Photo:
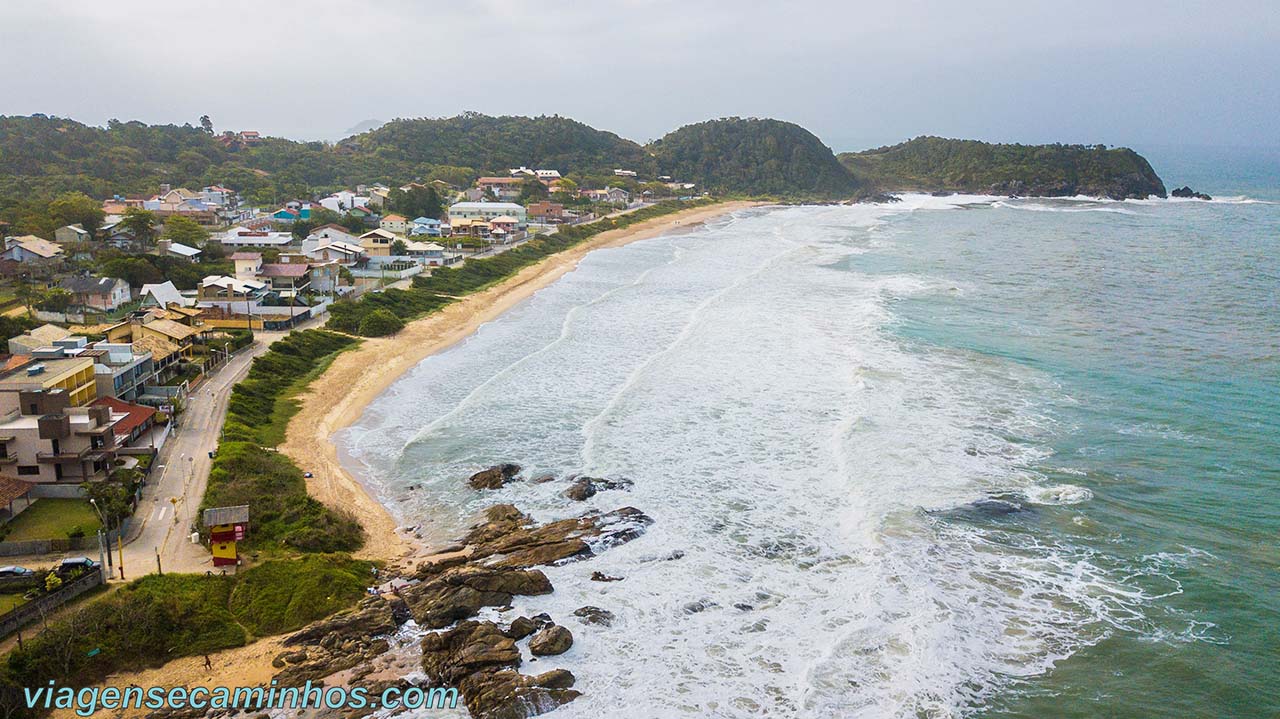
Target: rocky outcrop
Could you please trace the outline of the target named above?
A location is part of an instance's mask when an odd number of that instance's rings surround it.
[[[574,616],[580,618],[583,623],[592,625],[611,626],[616,616],[611,612],[602,608],[593,606],[584,606],[574,611]]]
[[[415,621],[424,628],[442,628],[462,619],[473,617],[484,607],[509,605],[514,595],[538,595],[550,593],[553,587],[541,571],[472,564],[464,564],[439,569],[433,564],[419,570],[420,583],[400,591]]]
[[[314,622],[284,639],[282,645],[292,648],[277,655],[272,662],[273,667],[281,670],[275,677],[282,686],[296,686],[309,680],[314,681],[369,661],[387,651],[390,645],[385,637],[395,632],[402,621],[403,614],[398,608],[400,599],[371,596],[361,600],[357,606],[328,618]]]
[[[581,476],[574,478],[569,488],[562,495],[574,501],[584,501],[602,491],[613,490],[622,490],[629,489],[633,483],[628,479],[611,480],[602,478]]]
[[[1177,198],[1208,200],[1212,200],[1211,196],[1207,194],[1195,191],[1188,186],[1183,186],[1170,192],[1171,196]]]
[[[522,469],[518,464],[505,463],[477,472],[467,479],[468,483],[473,489],[481,490],[488,489],[498,489],[516,479]]]
[[[573,641],[572,633],[566,628],[559,625],[553,624],[540,630],[530,639],[529,648],[532,654],[536,656],[550,656],[562,654],[572,647]]]
[[[521,656],[514,640],[491,622],[465,621],[446,631],[425,636],[422,643],[422,669],[434,683],[457,687],[472,717],[476,719],[523,719],[550,711],[576,698],[580,693],[569,688],[574,684],[574,676],[566,670],[557,670],[534,676],[526,676],[515,670],[521,664]]]
[[[647,515],[631,507],[538,525],[512,505],[500,504],[489,508],[485,515],[485,521],[474,526],[463,541],[471,550],[470,560],[486,560],[490,566],[518,568],[557,564],[591,557],[599,549],[615,546],[640,536],[652,521]]]

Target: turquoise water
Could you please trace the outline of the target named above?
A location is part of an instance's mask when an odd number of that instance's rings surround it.
[[[1030,399],[1051,428],[1036,438],[1052,452],[1028,468],[1048,480],[1086,487],[1094,494],[1088,503],[971,520],[1061,545],[1109,566],[1155,600],[1121,620],[1084,629],[1101,637],[1045,674],[1019,682],[982,709],[985,717],[1273,717],[1280,714],[1280,543],[1280,205],[1259,203],[1193,202],[1102,203],[1030,200],[974,206],[966,211],[918,212],[889,219],[884,249],[854,258],[850,265],[861,271],[920,274],[951,281],[963,291],[906,298],[894,303],[892,332],[917,353],[960,350],[1029,368],[1051,379],[1055,390]]]
[[[1239,170],[1218,184],[1196,156],[1181,156],[1169,179],[1232,200],[1123,202],[910,197],[898,205],[756,208],[680,233],[592,253],[574,271],[401,378],[338,442],[346,458],[403,520],[437,543],[457,536],[492,502],[512,502],[542,522],[631,504],[655,519],[643,536],[585,562],[545,568],[555,592],[523,599],[497,620],[547,611],[574,631],[574,647],[562,656],[538,659],[537,671],[570,668],[583,695],[553,717],[880,717],[1273,717],[1280,713],[1280,656],[1275,639],[1280,612],[1280,311],[1280,205],[1247,198],[1270,197],[1266,158],[1247,154],[1221,165]],[[505,460],[561,479],[476,493],[462,480],[477,469]],[[562,496],[566,476],[576,473],[632,479],[633,486],[576,503]],[[611,627],[584,625],[572,613],[587,604],[615,614]],[[591,582],[594,570],[625,580]]]

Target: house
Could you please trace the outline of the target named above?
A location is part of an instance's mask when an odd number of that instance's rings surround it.
[[[81,308],[106,312],[110,312],[129,302],[131,298],[131,294],[128,282],[120,278],[94,277],[71,277],[61,281],[58,286],[72,294],[72,304]]]
[[[63,226],[55,230],[55,242],[62,244],[84,242],[89,242],[92,238],[91,234],[83,228],[81,224],[77,223],[72,225]]]
[[[422,235],[436,237],[440,237],[440,231],[441,221],[437,219],[425,217],[418,217],[413,220],[409,233],[412,236],[420,236]]]
[[[261,253],[253,252],[241,251],[231,255],[227,258],[234,263],[234,273],[236,278],[242,280],[252,280],[258,277],[261,271],[263,265]]]
[[[37,349],[56,345],[60,341],[64,340],[74,335],[71,331],[53,324],[44,324],[16,337],[10,338],[8,342],[8,350],[11,355],[30,355]]]
[[[155,408],[137,404],[114,397],[101,397],[91,402],[90,407],[108,407],[113,416],[120,417],[112,428],[118,447],[130,446],[146,435],[154,424],[154,418],[157,412]]]
[[[620,188],[607,187],[602,190],[582,190],[579,195],[596,202],[619,203],[625,203],[630,201],[630,193]]]
[[[529,204],[526,209],[529,218],[539,221],[546,222],[563,219],[564,213],[564,208],[563,204],[544,201]]]
[[[456,263],[461,260],[461,255],[456,253],[447,253],[444,247],[434,242],[408,241],[406,245],[408,255],[416,259],[423,264],[430,266],[444,266]]]
[[[170,280],[163,283],[143,285],[140,292],[141,304],[143,308],[157,307],[163,309],[175,305],[186,307],[194,305],[194,301],[182,295]]]
[[[189,262],[197,262],[202,254],[201,250],[187,245],[170,240],[164,239],[157,242],[157,251],[159,255],[178,257]]]
[[[271,290],[284,298],[293,298],[310,288],[310,269],[307,263],[298,262],[296,263],[276,263],[260,265],[258,279],[268,284]]]
[[[19,369],[0,379],[0,459],[0,463],[13,466],[18,479],[37,485],[65,485],[76,487],[83,482],[104,480],[114,468],[115,451],[118,446],[113,427],[123,416],[114,414],[109,406],[86,406],[76,403],[64,388],[27,387],[47,369],[27,378],[26,373],[38,368],[30,367]],[[87,360],[67,360],[86,363],[91,373],[92,363]],[[15,383],[8,382],[15,374],[20,381]]]
[[[379,222],[379,228],[399,235],[407,234],[408,230],[408,220],[404,216],[397,214],[388,214],[381,218]]]
[[[451,236],[456,237],[464,237],[487,238],[490,234],[490,228],[489,223],[478,219],[462,219],[453,220],[451,224]]]
[[[527,215],[526,208],[516,203],[504,202],[460,202],[450,206],[448,212],[449,221],[457,232],[457,219],[470,219],[488,221],[496,217],[510,216],[516,219],[517,226],[522,229],[527,225]]]
[[[614,169],[612,173],[616,176],[633,178],[637,176],[637,173],[634,171],[623,169]]]
[[[152,353],[131,343],[98,342],[77,355],[93,358],[98,398],[109,397],[132,401],[142,394],[145,384],[152,382],[156,372]]]
[[[0,254],[0,258],[13,260],[22,263],[57,262],[66,257],[63,248],[52,242],[33,235],[25,235],[16,237],[5,237],[4,242],[4,251]]]
[[[473,202],[478,202],[483,200],[489,196],[489,192],[483,188],[474,187],[466,189],[462,193],[462,197],[464,201]]]
[[[347,214],[353,217],[359,218],[363,220],[367,223],[374,221],[377,217],[377,212],[373,209],[367,206],[357,206],[350,209]]]
[[[519,198],[521,191],[521,187],[527,178],[523,176],[513,177],[481,177],[476,182],[476,187],[480,188],[486,194],[500,200],[509,200]]]
[[[294,253],[282,253],[280,257],[280,264],[292,265],[299,264],[307,267],[309,271],[308,275],[311,291],[327,294],[338,292],[340,272],[343,262],[337,259],[338,252],[331,260],[327,257],[314,257],[305,251]],[[360,251],[360,247],[355,247],[357,255]]]
[[[183,358],[192,358],[194,340],[202,331],[167,318],[164,310],[153,309],[134,313],[125,321],[104,330],[107,343],[120,343],[131,342],[135,344],[148,339],[156,339],[176,346],[178,355]],[[161,360],[156,357],[157,371]]]
[[[326,240],[330,242],[338,241],[353,245],[359,245],[358,236],[354,234],[348,229],[341,225],[330,223],[313,229],[306,239],[307,240]],[[305,250],[305,241],[304,242],[304,252]]]
[[[226,247],[231,248],[275,248],[282,249],[293,245],[295,241],[291,233],[283,232],[257,231],[239,227],[234,227],[229,229],[216,239]]]
[[[508,235],[513,233],[517,230],[518,222],[517,218],[507,215],[502,215],[489,221],[491,233],[495,234],[500,232],[504,235]]]
[[[540,180],[548,184],[554,181],[561,179],[561,173],[556,170],[541,169],[535,171],[535,176]]]
[[[341,241],[327,241],[322,239],[314,240],[309,238],[303,242],[301,253],[314,263],[335,261],[342,266],[349,266],[357,264],[363,259],[364,249],[359,243],[358,238],[354,238],[356,243]],[[282,254],[282,258],[286,256]]]
[[[366,255],[370,257],[386,257],[391,255],[391,246],[399,237],[392,232],[379,228],[359,236],[360,245]]]
[[[271,214],[270,218],[274,221],[287,224],[300,220],[309,220],[311,217],[311,204],[297,201],[291,201],[282,208]]]
[[[243,280],[233,277],[212,275],[202,279],[198,294],[199,302],[219,306],[227,306],[239,302],[244,302],[248,305],[265,297],[268,292],[268,287],[266,283],[256,280]]]

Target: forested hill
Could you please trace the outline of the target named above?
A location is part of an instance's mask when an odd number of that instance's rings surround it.
[[[371,155],[393,154],[411,163],[458,166],[496,170],[523,166],[589,174],[607,174],[618,168],[630,169],[642,175],[652,175],[656,164],[642,146],[613,133],[596,129],[575,120],[558,116],[529,117],[515,116],[494,117],[475,113],[466,113],[452,118],[399,120],[388,123],[375,130],[341,141],[338,150]]]
[[[715,191],[745,194],[850,199],[858,191],[860,184],[836,158],[833,152],[814,135],[798,125],[771,119],[726,118],[685,126],[652,143],[649,148],[657,158],[660,173]]]
[[[994,144],[977,141],[922,137],[900,144],[857,153],[843,153],[838,158],[858,179],[880,191],[947,191],[1002,195],[1043,196],[1067,196],[1084,195],[1124,199],[1166,195],[1164,184],[1145,158],[1129,148],[1108,149],[1103,146]]]

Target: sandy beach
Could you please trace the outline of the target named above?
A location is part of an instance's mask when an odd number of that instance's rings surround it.
[[[411,324],[393,337],[365,339],[358,348],[340,354],[323,375],[312,382],[309,391],[298,398],[302,407],[289,424],[285,442],[278,448],[314,476],[308,480],[308,492],[328,506],[352,512],[367,531],[367,543],[355,556],[391,562],[430,554],[430,548],[419,546],[414,539],[398,531],[397,521],[366,487],[343,468],[330,437],[337,431],[357,421],[367,406],[408,370],[426,358],[455,344],[504,312],[571,271],[590,251],[623,245],[701,223],[718,216],[760,203],[728,202],[678,212],[621,229],[608,231],[524,269],[505,281],[467,297]]]

